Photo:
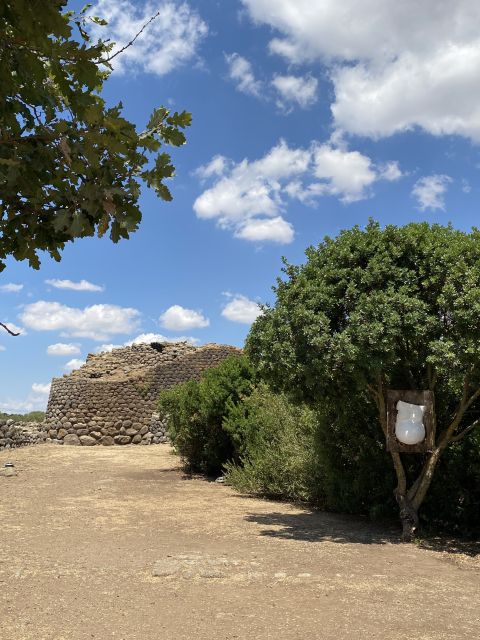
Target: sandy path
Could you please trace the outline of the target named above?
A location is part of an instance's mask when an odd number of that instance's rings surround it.
[[[0,453],[0,466],[13,459],[19,474],[13,478],[0,477],[0,638],[4,640],[136,639],[141,640],[320,639],[447,640],[480,638],[480,570],[475,559],[398,544],[384,531],[375,529],[356,519],[312,512],[292,505],[240,497],[227,487],[197,479],[184,478],[168,446],[102,448],[41,446]]]

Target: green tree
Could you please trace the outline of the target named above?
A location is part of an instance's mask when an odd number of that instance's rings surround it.
[[[435,448],[422,458],[391,453],[397,483],[394,493],[398,503],[405,539],[411,538],[418,524],[418,512],[426,496],[439,461],[447,448],[464,439],[480,423],[480,231],[466,233],[438,225],[410,224],[401,228],[389,225],[383,229],[372,220],[364,231],[357,227],[340,233],[336,239],[327,238],[316,248],[306,249],[307,262],[300,267],[285,263],[283,280],[279,279],[276,287],[277,303],[256,320],[247,341],[248,353],[262,376],[276,389],[285,390],[312,404],[328,401],[341,415],[343,405],[366,393],[375,405],[381,429],[386,433],[386,388],[429,389],[436,393]]]
[[[166,145],[180,146],[186,142],[183,130],[192,121],[189,113],[171,113],[165,107],[156,108],[144,130],[139,132],[134,125],[122,116],[122,104],[108,107],[101,95],[103,85],[112,69],[111,62],[122,51],[114,51],[114,43],[104,41],[92,42],[88,34],[88,23],[107,24],[100,18],[89,16],[89,4],[78,14],[64,10],[68,0],[1,0],[0,8],[0,271],[4,269],[6,256],[28,261],[33,268],[39,268],[39,251],[46,251],[57,261],[66,243],[82,237],[109,234],[112,241],[117,242],[137,229],[142,217],[138,203],[142,181],[153,188],[162,200],[171,200],[171,194],[164,181],[175,174],[170,155],[162,149]]]

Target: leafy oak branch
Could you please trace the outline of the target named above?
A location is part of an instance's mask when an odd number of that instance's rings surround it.
[[[137,229],[142,217],[138,203],[142,182],[153,188],[161,200],[173,199],[165,181],[176,172],[164,145],[182,146],[185,142],[184,128],[191,124],[191,114],[172,112],[163,107],[156,108],[144,130],[139,132],[133,123],[122,116],[122,103],[109,107],[101,96],[102,88],[112,69],[111,60],[122,51],[112,52],[115,43],[104,41],[92,42],[88,33],[89,22],[105,25],[105,20],[89,15],[88,5],[78,14],[64,10],[68,0],[5,0],[0,5],[0,270],[5,269],[5,259],[10,256],[17,260],[27,260],[32,268],[39,269],[39,251],[47,251],[57,262],[66,243],[83,237],[108,234],[115,243]],[[137,34],[127,46],[134,43]]]

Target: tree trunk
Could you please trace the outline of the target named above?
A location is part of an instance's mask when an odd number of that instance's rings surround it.
[[[395,495],[399,508],[399,513],[402,526],[402,540],[405,542],[411,542],[414,537],[419,525],[418,511],[405,495],[401,495],[395,490]]]

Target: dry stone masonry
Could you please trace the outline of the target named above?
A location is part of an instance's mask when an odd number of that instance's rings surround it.
[[[209,344],[198,348],[187,343],[153,343],[115,349],[109,353],[90,354],[81,368],[64,377],[53,379],[45,420],[48,438],[60,444],[91,446],[96,445],[155,444],[167,441],[166,424],[157,411],[158,396],[161,390],[192,379],[198,379],[203,371],[218,364],[228,356],[241,354],[241,350],[233,346]]]
[[[7,420],[0,420],[0,450],[7,449],[16,448],[33,444],[38,444],[47,440],[47,433],[45,430],[45,425],[37,422],[22,422],[16,423],[11,419]]]

